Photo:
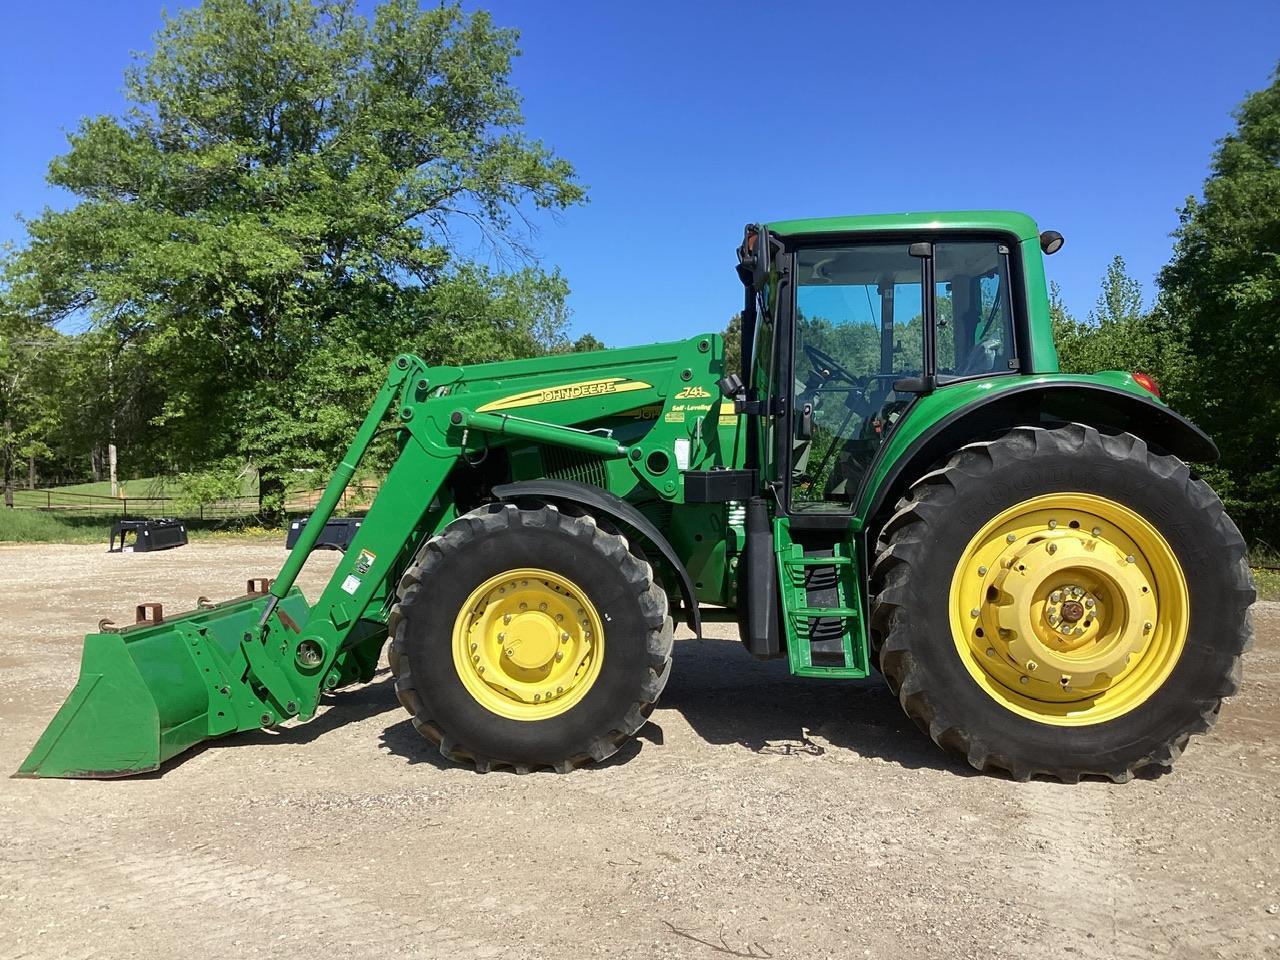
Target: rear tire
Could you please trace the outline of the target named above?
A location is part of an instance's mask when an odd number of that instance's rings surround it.
[[[512,504],[492,504],[461,517],[425,545],[403,578],[389,620],[391,664],[398,698],[411,715],[416,729],[448,759],[472,762],[480,772],[504,765],[522,773],[544,767],[566,772],[586,762],[608,758],[645,723],[670,674],[673,631],[666,594],[655,584],[651,567],[632,551],[622,534],[602,528],[591,514],[570,515],[550,504],[525,509]],[[508,649],[507,630],[526,644]],[[527,616],[533,625],[520,632],[520,621]]]
[[[1105,435],[1086,425],[1070,424],[1055,429],[1020,427],[993,441],[968,445],[915,484],[881,532],[872,574],[872,639],[886,680],[910,718],[940,746],[964,755],[976,770],[1004,770],[1019,781],[1041,774],[1070,783],[1090,774],[1125,782],[1143,768],[1171,766],[1192,735],[1209,730],[1224,698],[1239,689],[1240,655],[1252,639],[1248,611],[1255,597],[1241,536],[1216,495],[1177,458],[1151,451],[1143,440],[1129,434]]]

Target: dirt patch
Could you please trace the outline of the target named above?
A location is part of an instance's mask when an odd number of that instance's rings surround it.
[[[791,679],[782,663],[751,661],[726,625],[709,625],[714,639],[677,642],[673,679],[640,738],[607,763],[568,775],[478,774],[446,764],[422,742],[397,703],[385,668],[370,685],[340,693],[311,724],[226,738],[168,765],[158,775],[112,782],[0,780],[0,957],[311,957],[317,948],[350,957],[660,958],[665,957],[1280,957],[1280,603],[1256,607],[1257,644],[1246,660],[1243,687],[1210,735],[1196,740],[1171,775],[1124,784],[1020,784],[974,774],[915,731],[879,680],[829,683]],[[158,600],[173,612],[243,592],[245,578],[272,575],[285,555],[279,545],[199,543],[168,553],[111,557],[98,547],[0,547],[0,769],[15,769],[75,680],[81,639],[103,616],[127,623],[136,602]],[[321,552],[308,565],[301,584],[313,600],[338,558]]]

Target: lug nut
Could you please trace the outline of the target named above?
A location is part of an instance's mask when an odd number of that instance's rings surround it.
[[[1006,540],[1009,544],[1015,542],[1017,538],[1015,534],[1011,533],[1007,535]]]
[[[988,647],[986,650],[986,655],[990,657],[994,657],[997,653],[993,647]]]
[[[977,607],[970,610],[970,617],[976,618],[980,615],[980,611]]]
[[[498,635],[498,640],[501,642],[505,641],[505,633],[501,631]]]
[[[980,566],[977,571],[980,576],[985,576],[989,569],[985,566]]]
[[[544,601],[544,603],[540,603],[539,608],[540,611],[546,611],[547,609],[547,605]]]
[[[474,643],[473,643],[471,644],[470,645],[470,650],[474,653],[478,648],[478,644]]]
[[[1057,528],[1058,524],[1055,518],[1048,521],[1048,528],[1052,530]]]
[[[1033,661],[1028,661],[1026,664],[1026,669],[1030,672],[1034,672],[1038,666],[1037,662]]]
[[[556,662],[561,662],[564,658],[563,652],[557,652],[555,656]]]
[[[555,618],[556,622],[562,622],[564,618],[563,614],[556,614]]]
[[[1153,624],[1149,621],[1144,623],[1143,633],[1150,632],[1153,628]]]
[[[1047,546],[1047,550],[1050,555],[1057,553],[1057,545],[1051,542]]]
[[[534,701],[536,702],[540,702],[541,698],[541,694],[534,693]]]
[[[1128,555],[1126,558],[1126,563],[1132,564],[1136,562],[1134,555]]]
[[[1050,600],[1054,603],[1058,603],[1062,598],[1061,591],[1054,591],[1050,596]]]
[[[1025,684],[1029,683],[1029,678],[1025,675],[1020,677],[1020,683]]]
[[[519,609],[522,610],[527,610],[528,606],[528,604],[522,601],[519,605]]]
[[[560,636],[561,643],[566,643],[570,640],[570,635],[566,632],[562,632]]]
[[[1095,608],[1096,602],[1093,598],[1089,598],[1084,601],[1085,606],[1088,608]]]
[[[1094,526],[1091,531],[1092,536],[1096,537],[1100,536],[1102,531],[1100,527]]]

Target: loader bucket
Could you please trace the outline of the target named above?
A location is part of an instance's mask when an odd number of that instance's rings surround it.
[[[242,730],[255,729],[280,717],[264,713],[264,700],[245,682],[243,638],[254,631],[271,596],[253,592],[241,598],[206,607],[165,620],[154,605],[139,606],[139,623],[122,629],[107,627],[85,638],[78,683],[14,776],[23,777],[107,778],[156,770],[166,760],[207,739]],[[296,623],[305,623],[310,610],[304,598],[295,588],[275,608]]]

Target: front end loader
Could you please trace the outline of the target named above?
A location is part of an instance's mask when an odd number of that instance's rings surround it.
[[[608,757],[644,724],[672,670],[673,615],[699,634],[703,604],[735,610],[745,648],[756,657],[784,657],[796,676],[860,679],[878,670],[924,733],[980,769],[1073,781],[1087,775],[1125,780],[1144,768],[1169,765],[1237,687],[1253,594],[1240,534],[1189,465],[1215,459],[1213,441],[1162,403],[1144,373],[1061,374],[1052,340],[1042,259],[1063,241],[1020,214],[989,211],[823,219],[748,225],[737,257],[744,291],[739,364],[726,371],[722,338],[708,334],[673,343],[460,367],[433,366],[401,354],[275,580],[251,583],[245,597],[169,618],[141,607],[138,624],[87,636],[78,683],[17,775],[100,778],[144,772],[208,738],[314,717],[324,694],[372,677],[386,642],[397,694],[421,734],[447,757],[484,769],[569,769]],[[293,584],[375,434],[392,424],[398,453],[331,581],[311,606]]]

